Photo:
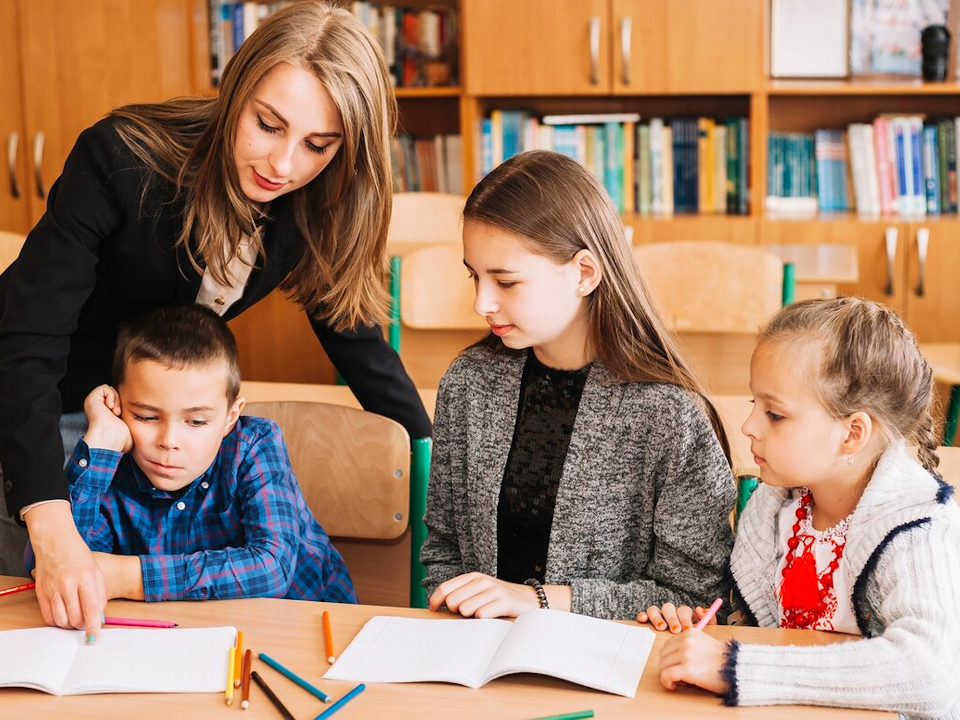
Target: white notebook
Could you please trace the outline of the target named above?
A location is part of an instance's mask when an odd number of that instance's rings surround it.
[[[189,629],[131,629],[105,628],[97,645],[85,646],[85,632],[45,627],[0,632],[0,687],[26,687],[57,695],[132,692],[163,692],[180,693],[221,692],[225,691],[229,648],[234,644],[236,629],[232,627]]]
[[[376,682],[444,681],[477,688],[496,678],[513,673],[533,673],[551,676],[599,690],[633,698],[654,641],[654,634],[650,629],[559,611],[537,610],[524,613],[514,621],[487,619],[415,619],[381,616],[370,619],[325,675],[324,679]]]

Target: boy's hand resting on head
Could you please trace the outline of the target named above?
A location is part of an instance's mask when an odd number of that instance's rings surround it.
[[[429,608],[436,612],[444,605],[452,612],[460,614],[465,617],[489,618],[506,617],[515,617],[525,611],[539,609],[540,605],[535,589],[527,585],[507,582],[479,572],[471,572],[453,578],[439,585],[429,600]],[[559,587],[567,592],[566,608],[556,598],[550,597],[551,608],[556,603],[558,609],[569,609],[569,588],[554,585],[549,591],[552,595],[555,588]]]
[[[121,404],[119,395],[115,389],[108,385],[101,385],[93,390],[84,401],[84,409],[88,422],[88,429],[83,437],[89,447],[129,453],[133,446],[132,436],[125,422],[120,419],[121,411]]]
[[[671,603],[665,603],[661,607],[651,606],[645,611],[639,612],[636,619],[640,623],[650,623],[656,630],[663,631],[668,630],[674,634],[693,628],[702,617],[707,613],[707,609],[698,606],[694,609],[685,605],[678,607]],[[708,622],[709,625],[717,623],[715,614]]]
[[[726,694],[729,690],[729,684],[722,678],[721,671],[726,660],[726,644],[694,628],[667,640],[660,653],[660,681],[665,689],[674,690],[679,682],[683,682],[700,687],[716,694]]]

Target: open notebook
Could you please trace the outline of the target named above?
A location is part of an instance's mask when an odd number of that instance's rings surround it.
[[[654,641],[654,633],[648,629],[559,611],[537,610],[524,613],[514,621],[486,619],[416,619],[382,616],[371,618],[324,676],[325,679],[376,682],[444,681],[477,688],[496,678],[512,673],[533,673],[551,676],[610,693],[633,697]]]
[[[103,629],[98,645],[84,645],[84,632],[45,627],[0,632],[0,687],[25,687],[60,695],[124,692],[221,692],[225,690],[229,648],[234,644],[236,629],[232,627],[189,629]]]

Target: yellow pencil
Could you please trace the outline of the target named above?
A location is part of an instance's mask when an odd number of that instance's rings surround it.
[[[225,699],[228,706],[232,705],[234,690],[233,680],[234,680],[236,648],[235,646],[231,646],[228,657],[228,674],[225,695]]]
[[[241,684],[241,660],[243,656],[243,632],[238,630],[236,643],[235,662],[235,667],[233,684],[235,688],[240,688]]]

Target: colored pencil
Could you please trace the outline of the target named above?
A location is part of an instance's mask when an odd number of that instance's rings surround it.
[[[331,703],[332,699],[328,695],[294,673],[264,653],[259,653],[258,658],[293,682],[309,692],[326,703]]]
[[[593,718],[595,713],[591,710],[590,710],[576,712],[535,718],[532,720],[581,720],[587,718]]]
[[[243,655],[243,632],[238,629],[236,643],[236,665],[233,683],[235,688],[241,688],[241,679],[242,672],[241,668]]]
[[[157,628],[170,628],[177,627],[177,623],[169,621],[165,621],[145,619],[128,618],[105,616],[103,625]]]
[[[228,658],[228,671],[225,695],[225,701],[228,706],[232,705],[234,693],[234,687],[233,682],[235,666],[236,646],[230,646]]]
[[[704,629],[722,605],[722,599],[718,597],[711,605],[706,612],[706,613],[699,621],[694,628],[700,630]]]
[[[330,717],[356,696],[365,690],[365,685],[361,683],[334,703],[331,707],[327,709],[315,718],[315,720],[325,720]]]
[[[284,720],[295,720],[294,716],[292,715],[256,671],[251,672],[251,678],[260,688],[281,714]]]
[[[241,682],[241,708],[245,710],[249,707],[249,697],[252,661],[252,651],[248,648],[244,654],[242,665]]]
[[[9,595],[34,589],[36,584],[33,582],[28,583],[15,586],[11,587],[0,590],[0,596]]]
[[[336,660],[336,658],[333,647],[332,633],[330,621],[330,616],[328,611],[323,611],[322,615],[323,631],[326,654],[328,663],[332,665]]]

